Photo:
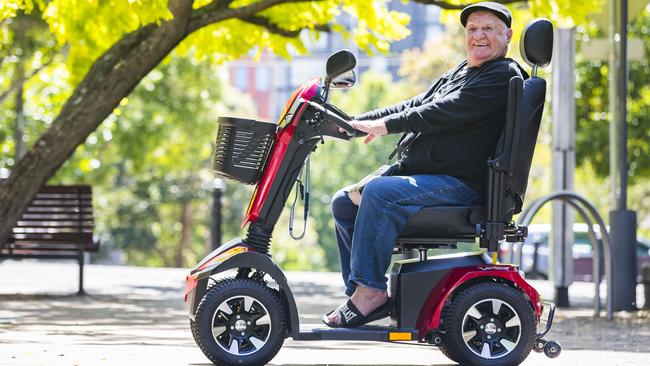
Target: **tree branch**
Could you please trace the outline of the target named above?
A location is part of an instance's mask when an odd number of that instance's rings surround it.
[[[332,32],[332,29],[330,24],[318,24],[313,27],[313,29],[318,31],[325,32],[329,33]]]
[[[302,30],[309,28],[304,27],[294,30],[289,30],[281,27],[277,24],[272,22],[267,18],[255,15],[245,17],[239,19],[245,22],[263,27],[271,33],[277,34],[289,38],[294,38],[299,36]],[[331,26],[328,24],[319,24],[311,28],[319,31],[326,32],[331,32]]]
[[[422,4],[427,5],[434,5],[446,10],[461,10],[466,7],[474,3],[479,2],[477,1],[469,2],[461,4],[454,4],[444,0],[411,0],[411,1]],[[503,4],[508,4],[520,2],[527,2],[527,0],[493,0],[491,1]]]
[[[190,33],[210,24],[234,18],[246,18],[254,15],[259,12],[280,4],[320,1],[321,0],[264,0],[239,8],[233,8],[217,9],[225,3],[231,3],[228,0],[222,1],[217,0],[201,8],[197,9],[193,12],[188,31]]]
[[[289,30],[281,27],[276,24],[271,22],[268,18],[253,15],[251,16],[239,18],[241,20],[248,23],[264,27],[270,32],[276,34],[286,37],[290,38],[294,38],[298,36],[302,30],[302,28],[295,30]]]
[[[201,8],[202,11],[211,12],[215,10],[220,10],[227,9],[234,0],[214,0],[214,1],[208,4]]]

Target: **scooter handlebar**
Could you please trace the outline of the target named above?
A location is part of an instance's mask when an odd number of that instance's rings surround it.
[[[355,137],[359,132],[342,117],[334,111],[331,110],[325,106],[319,104],[312,101],[308,101],[309,105],[319,111],[324,115],[326,119],[334,124],[344,130],[347,135],[351,137]]]

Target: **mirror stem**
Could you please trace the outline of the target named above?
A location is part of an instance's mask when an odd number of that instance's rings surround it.
[[[330,86],[327,76],[324,81],[324,100],[327,101],[329,93],[330,87]]]

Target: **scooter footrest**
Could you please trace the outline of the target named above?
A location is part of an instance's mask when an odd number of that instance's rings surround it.
[[[312,325],[301,325],[300,333],[298,338],[294,337],[294,339],[303,341],[314,340],[329,340],[384,341],[409,341],[418,339],[418,331],[414,329],[400,329],[393,327],[368,325],[356,328],[330,328],[326,326]]]

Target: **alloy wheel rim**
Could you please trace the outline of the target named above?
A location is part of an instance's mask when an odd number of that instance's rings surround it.
[[[521,320],[518,314],[511,305],[502,300],[491,298],[478,301],[471,306],[464,315],[461,325],[461,335],[466,346],[476,355],[485,359],[494,359],[501,358],[509,354],[516,348],[521,338]]]
[[[237,356],[243,356],[252,354],[260,350],[268,342],[271,332],[271,321],[269,313],[266,307],[258,300],[250,296],[242,296],[231,297],[221,302],[215,311],[212,318],[212,334],[215,341],[221,349],[230,354]]]

